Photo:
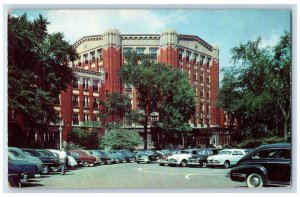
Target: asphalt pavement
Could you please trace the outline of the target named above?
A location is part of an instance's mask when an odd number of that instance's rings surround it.
[[[147,164],[127,163],[121,163],[123,164],[104,165],[89,167],[81,167],[74,170],[68,170],[66,175],[62,175],[58,172],[32,179],[22,189],[40,190],[41,189],[111,189],[115,190],[122,189],[154,189],[158,190],[163,189],[215,189],[238,188],[245,187],[245,183],[234,182],[227,178],[225,176],[230,169],[214,168],[200,168],[178,167],[160,166],[156,163]]]

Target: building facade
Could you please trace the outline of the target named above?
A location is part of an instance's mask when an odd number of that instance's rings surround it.
[[[86,36],[75,42],[74,46],[79,55],[78,59],[70,64],[77,79],[68,87],[67,91],[61,94],[61,103],[56,108],[62,118],[63,134],[63,140],[65,141],[69,132],[76,126],[83,126],[85,121],[99,122],[99,100],[105,100],[107,94],[118,92],[129,95],[134,110],[138,110],[137,101],[137,91],[132,87],[128,87],[121,84],[118,78],[118,72],[124,61],[124,53],[128,51],[134,50],[139,54],[149,54],[157,56],[157,61],[182,71],[188,73],[191,86],[195,89],[196,95],[196,115],[189,122],[193,129],[193,136],[188,139],[179,139],[184,143],[193,146],[207,146],[212,144],[217,145],[226,143],[226,133],[221,129],[226,127],[226,114],[214,105],[218,98],[219,86],[219,48],[216,46],[212,46],[196,35],[188,35],[178,34],[174,29],[169,29],[159,34],[121,34],[119,30],[115,29],[110,29],[99,35]],[[149,140],[155,142],[158,137],[153,137],[154,133],[149,133]],[[96,126],[94,130],[100,132],[100,126]],[[57,126],[52,129],[57,130]]]

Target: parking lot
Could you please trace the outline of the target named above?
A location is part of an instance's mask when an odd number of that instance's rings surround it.
[[[147,164],[127,163],[121,163],[123,164],[103,165],[98,165],[91,167],[80,167],[73,170],[68,170],[66,175],[62,175],[58,172],[52,172],[48,175],[44,175],[39,178],[29,179],[29,183],[23,186],[23,189],[33,190],[57,188],[65,188],[98,189],[166,189],[177,189],[192,188],[196,189],[207,188],[237,188],[244,187],[245,183],[234,182],[225,177],[229,169],[215,168],[198,168],[178,167],[160,166],[156,163]]]

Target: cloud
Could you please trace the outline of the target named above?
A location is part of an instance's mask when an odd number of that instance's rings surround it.
[[[279,41],[280,36],[281,35],[277,34],[274,33],[269,36],[270,37],[265,38],[263,37],[261,41],[261,47],[263,48],[268,47],[272,47],[276,45]]]
[[[117,28],[122,33],[153,33],[158,34],[162,32],[165,28],[174,27],[176,24],[184,22],[188,16],[180,13],[183,11],[175,10],[166,12],[162,11],[144,10],[139,10],[121,9],[119,10],[50,10],[47,14],[48,21],[52,23],[48,26],[48,30],[50,33],[57,32],[63,32],[67,41],[73,43],[84,36],[101,34],[108,28]]]

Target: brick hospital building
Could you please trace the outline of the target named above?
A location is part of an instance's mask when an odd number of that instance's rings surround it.
[[[156,55],[158,61],[189,74],[189,81],[196,91],[196,116],[189,122],[193,129],[193,135],[185,138],[177,135],[179,143],[195,147],[196,146],[220,145],[229,143],[230,134],[226,128],[228,123],[228,119],[224,111],[217,108],[214,103],[218,100],[219,84],[219,47],[211,45],[196,35],[186,35],[177,33],[175,30],[171,29],[166,30],[160,34],[122,34],[118,29],[110,29],[99,35],[89,35],[82,38],[73,44],[80,58],[70,64],[77,79],[73,81],[65,92],[62,92],[60,99],[60,104],[55,107],[63,121],[62,125],[63,131],[63,140],[65,141],[69,132],[75,127],[82,126],[83,122],[88,121],[100,121],[99,116],[100,112],[99,107],[99,100],[105,99],[106,95],[114,92],[118,92],[129,95],[132,103],[133,109],[137,110],[137,93],[135,89],[120,83],[118,77],[118,72],[124,61],[123,54],[128,51],[135,50],[139,55],[140,53]],[[52,124],[50,130],[40,136],[41,140],[57,139],[59,135],[58,129],[59,125]],[[155,133],[155,129],[149,129],[148,143],[160,143],[163,138],[160,134]],[[137,131],[143,132],[142,126],[128,125],[128,129],[133,128]],[[100,132],[101,127],[93,125],[93,131]]]

